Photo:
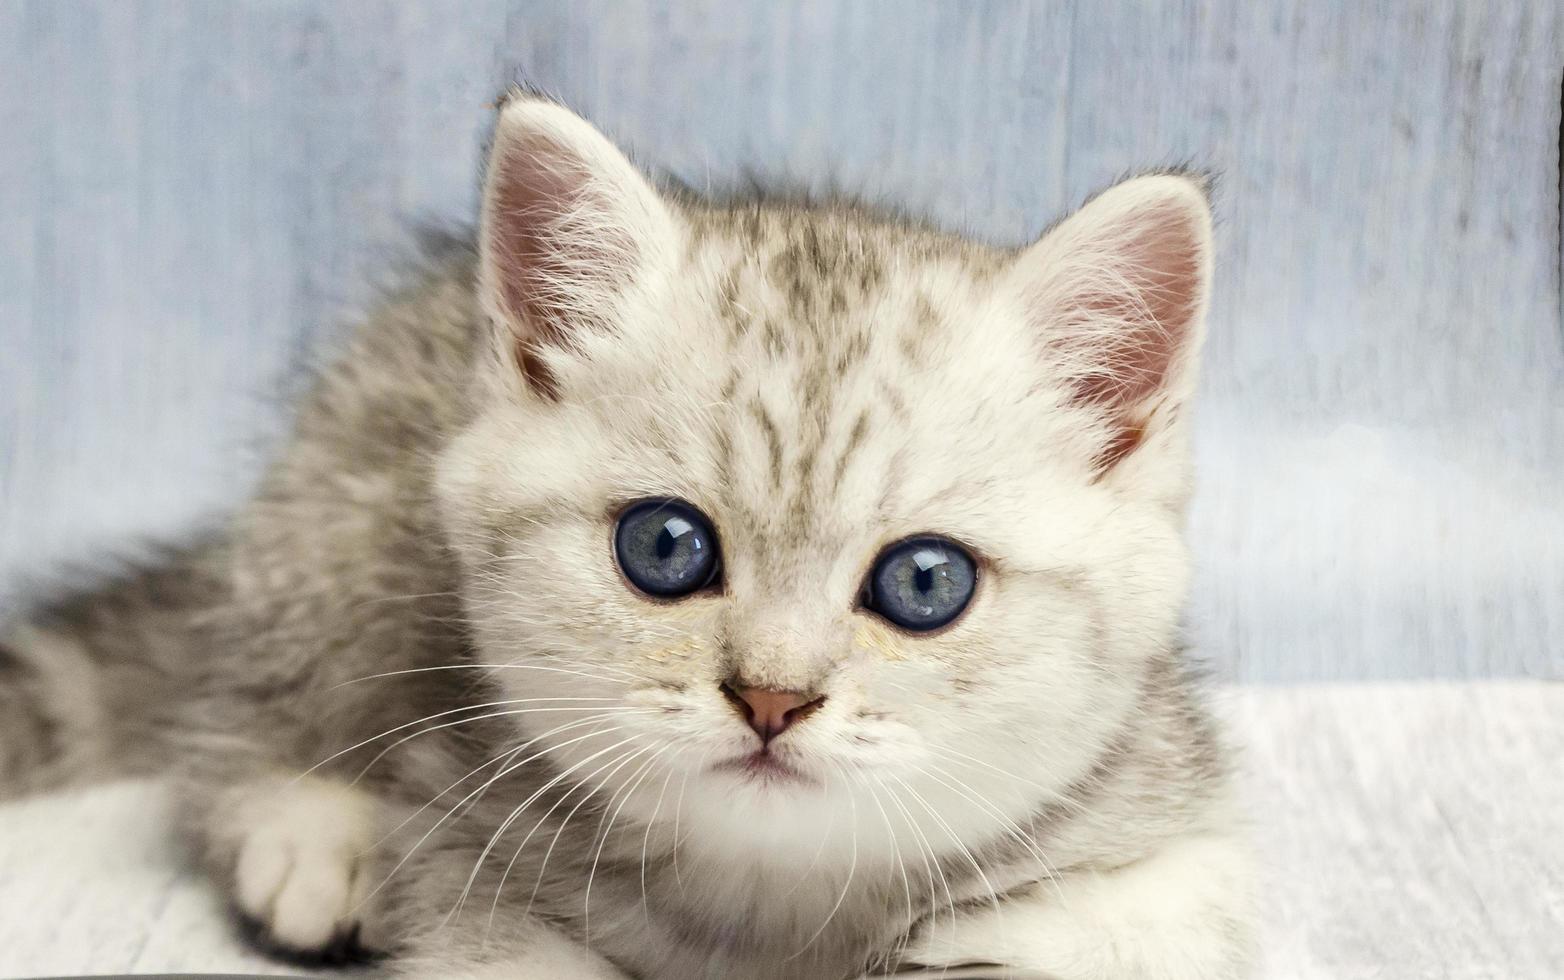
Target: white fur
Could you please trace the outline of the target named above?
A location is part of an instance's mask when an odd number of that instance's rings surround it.
[[[398,975],[414,980],[629,980],[629,976],[604,958],[546,928],[531,926],[522,930],[523,935],[510,937],[510,946],[526,949],[526,953],[496,962],[464,962],[463,953],[456,951],[444,951],[440,954],[409,958],[396,966]]]
[[[489,366],[495,395],[440,460],[439,492],[448,528],[468,570],[474,623],[486,662],[562,665],[579,673],[498,672],[507,695],[622,698],[601,734],[558,736],[523,720],[522,731],[554,745],[553,764],[599,791],[636,832],[628,846],[671,853],[677,818],[692,913],[751,908],[753,932],[809,939],[835,915],[868,916],[854,882],[934,877],[930,859],[953,859],[1012,834],[1042,804],[1070,810],[1073,790],[1144,709],[1142,677],[1173,642],[1189,578],[1180,532],[1188,469],[1180,410],[1192,390],[1211,262],[1209,213],[1199,188],[1182,176],[1143,177],[1104,194],[1031,249],[1012,259],[985,260],[952,247],[918,249],[887,229],[826,212],[809,218],[818,234],[868,242],[888,281],[829,322],[789,324],[793,336],[829,329],[790,357],[761,345],[761,323],[790,316],[775,245],[693,229],[704,219],[673,214],[602,137],[561,109],[524,101],[505,109],[496,140],[483,241],[504,233],[495,184],[541,135],[556,166],[591,188],[588,217],[561,221],[554,247],[568,251],[601,229],[634,236],[640,261],[634,281],[608,292],[600,276],[570,267],[545,285],[567,296],[575,327],[543,350],[559,392],[520,385],[503,341]],[[992,865],[941,900],[985,899],[1066,866],[1084,869],[985,914],[930,916],[914,950],[940,963],[985,956],[1078,978],[1236,976],[1243,960],[1241,854],[1215,816],[1169,804],[1160,811],[1086,815],[1035,860]],[[623,585],[606,546],[616,505],[667,494],[700,506],[724,538],[725,588],[673,604],[649,603]],[[988,559],[978,597],[953,629],[920,638],[898,633],[852,604],[868,562],[887,542],[930,530],[960,540]],[[758,684],[826,692],[826,706],[777,742],[776,752],[810,781],[780,786],[711,767],[753,751],[752,735],[717,694],[726,649]],[[920,303],[936,311],[916,370],[888,339],[833,376],[829,412],[806,401],[808,373],[859,328],[886,337],[922,316]],[[883,410],[887,377],[905,402],[905,418],[879,418],[830,492],[801,457],[842,451],[859,410]],[[622,961],[679,962],[665,935],[629,930],[592,939]],[[1115,378],[1131,355],[1165,367],[1153,389],[1106,385],[1100,400],[1079,395],[1080,378]],[[483,272],[491,315],[525,337],[532,327],[494,294],[514,275],[486,244]],[[767,433],[744,413],[766,413],[780,441],[785,475],[767,464]],[[724,293],[754,328],[740,338],[713,313]],[[813,490],[808,523],[787,529],[786,501]],[[1142,430],[1128,454],[1101,461],[1126,424]],[[910,904],[884,910],[887,929],[924,918]],[[775,214],[760,216],[784,245],[797,226]],[[959,696],[961,678],[982,688],[977,700]],[[1005,266],[998,278],[974,271],[986,260]]]
[[[907,953],[909,960],[929,964],[995,962],[1010,967],[999,976],[1036,975],[1058,980],[1153,977],[1175,980],[1212,980],[1240,975],[1253,952],[1247,945],[1252,885],[1248,855],[1232,838],[1185,838],[1147,858],[1113,870],[1080,874],[1054,888],[1042,886],[997,908],[980,908],[962,915],[947,932],[932,928],[915,938]]]
[[[371,882],[362,867],[364,856],[374,841],[374,802],[353,789],[309,777],[294,781],[278,777],[230,794],[226,823],[233,855],[234,894],[240,910],[265,927],[268,937],[285,948],[302,951],[318,950],[359,925]]]

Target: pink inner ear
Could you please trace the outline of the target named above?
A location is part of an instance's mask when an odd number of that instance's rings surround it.
[[[496,296],[516,335],[517,358],[521,368],[547,392],[554,384],[537,352],[544,345],[568,346],[573,333],[610,326],[601,322],[605,300],[629,279],[635,262],[635,242],[622,220],[617,220],[604,188],[595,186],[588,164],[571,150],[535,132],[502,149],[492,164],[488,234]]]
[[[497,280],[494,284],[505,311],[516,327],[523,328],[538,340],[557,341],[560,329],[558,304],[544,290],[543,281],[564,271],[545,244],[547,234],[573,193],[572,182],[560,173],[540,166],[536,147],[516,147],[496,160],[497,172],[491,176],[493,184],[489,234]]]
[[[1112,260],[1106,263],[1101,278],[1094,277],[1077,296],[1068,320],[1081,327],[1096,350],[1090,352],[1091,368],[1076,378],[1073,385],[1080,400],[1129,413],[1164,389],[1186,346],[1199,311],[1202,289],[1202,243],[1184,215],[1153,210],[1141,217],[1129,231]]]

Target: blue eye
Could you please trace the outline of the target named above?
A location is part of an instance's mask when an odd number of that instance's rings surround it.
[[[952,622],[967,606],[974,592],[976,581],[976,564],[968,552],[949,540],[932,536],[921,536],[903,540],[887,548],[877,559],[866,584],[864,606],[898,626],[911,631],[929,631]]]
[[[622,571],[635,587],[650,595],[667,598],[682,597],[710,585],[717,577],[720,565],[716,536],[708,520],[692,505],[676,499],[656,499],[634,503],[620,516],[615,535],[615,553]]]

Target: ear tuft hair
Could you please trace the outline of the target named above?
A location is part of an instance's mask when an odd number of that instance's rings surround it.
[[[583,331],[610,331],[616,326],[618,300],[657,256],[671,229],[671,215],[653,188],[618,149],[586,121],[551,100],[513,88],[500,109],[488,165],[480,237],[480,274],[485,304],[492,318],[512,331],[519,366],[540,393],[558,396],[554,381],[545,368],[542,347],[571,348]]]
[[[1030,321],[1076,401],[1099,409],[1115,427],[1100,460],[1106,470],[1136,448],[1192,391],[1211,276],[1211,220],[1206,181],[1181,174],[1156,174],[1127,180],[1096,196],[1019,256],[1013,274]]]

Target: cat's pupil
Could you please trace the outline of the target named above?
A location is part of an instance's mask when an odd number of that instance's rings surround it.
[[[949,580],[948,564],[950,560],[942,549],[927,548],[916,553],[912,560],[917,567],[913,577],[915,588],[921,593],[928,594],[936,588],[936,576]]]
[[[665,561],[672,556],[677,547],[679,539],[688,535],[695,529],[688,521],[675,517],[667,520],[657,538],[655,544],[655,551],[658,558]],[[698,539],[692,542],[692,547],[699,548],[699,543]]]

